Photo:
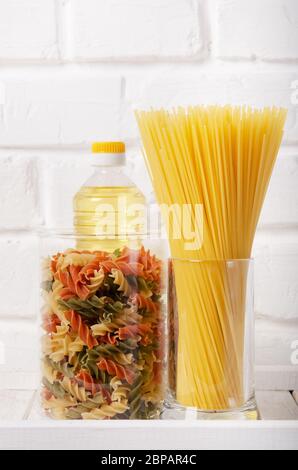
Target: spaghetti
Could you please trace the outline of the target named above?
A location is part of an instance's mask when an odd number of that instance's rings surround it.
[[[175,237],[175,217],[169,218],[167,225],[172,257],[177,296],[179,329],[176,380],[176,398],[181,404],[205,410],[223,410],[244,405],[243,376],[244,332],[247,271],[247,262],[239,263],[236,270],[228,271],[226,260],[250,258],[256,227],[282,137],[286,111],[275,107],[261,110],[244,107],[197,106],[169,111],[162,110],[140,111],[136,115],[144,147],[146,159],[158,202],[163,205],[191,205],[191,224],[198,222],[193,215],[197,205],[201,205],[203,225],[201,244],[190,248],[189,240],[182,229],[180,238]]]

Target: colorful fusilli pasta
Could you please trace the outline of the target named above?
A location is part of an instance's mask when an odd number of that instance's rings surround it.
[[[132,291],[132,289],[130,285],[122,271],[118,269],[112,269],[111,271],[111,275],[110,275],[113,279],[114,285],[115,283],[118,287],[119,286],[117,290],[123,293],[124,296],[129,297]]]
[[[73,397],[79,401],[86,401],[87,397],[87,393],[86,389],[82,386],[79,386],[79,384],[65,376],[62,380],[61,383],[62,387]]]
[[[66,320],[67,319],[70,323],[72,331],[78,334],[80,338],[83,342],[89,349],[92,349],[96,344],[97,346],[97,341],[95,337],[93,335],[91,330],[90,329],[84,321],[83,321],[81,316],[73,310],[70,310],[65,313]]]
[[[45,304],[42,309],[44,334],[42,342],[43,406],[52,417],[59,419],[124,419],[147,418],[157,416],[161,401],[163,360],[163,316],[161,299],[162,281],[162,262],[142,247],[139,251],[126,248],[116,250],[115,254],[99,251],[65,250],[43,261],[42,287]]]

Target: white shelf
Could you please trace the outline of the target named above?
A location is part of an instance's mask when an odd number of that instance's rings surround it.
[[[209,449],[298,449],[298,405],[294,399],[298,394],[282,391],[265,391],[257,392],[257,400],[260,413],[264,420],[258,421],[175,421],[171,420],[155,421],[55,421],[41,416],[37,398],[37,393],[33,391],[7,391],[0,391],[0,449],[7,449],[88,449],[104,450],[129,449],[166,449],[170,450],[181,449],[196,449],[200,450]]]
[[[31,449],[35,450],[44,449],[84,449],[89,450],[144,449],[166,449],[170,450],[183,449],[209,450],[218,449],[264,449],[289,450],[298,448],[298,421],[261,421],[257,422],[231,421],[224,422],[220,421],[191,422],[181,421],[121,421],[77,422],[29,422],[3,423],[0,427],[0,440],[2,449]]]

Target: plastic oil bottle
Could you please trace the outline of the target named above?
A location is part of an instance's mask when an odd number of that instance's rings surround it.
[[[74,226],[77,236],[77,249],[102,250],[112,252],[125,246],[136,247],[145,231],[145,221],[146,213],[145,198],[141,192],[134,184],[125,173],[126,158],[125,153],[125,144],[121,142],[93,142],[92,147],[94,172],[91,177],[87,180],[74,197]]]

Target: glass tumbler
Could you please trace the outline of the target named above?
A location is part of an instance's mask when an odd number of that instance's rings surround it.
[[[257,415],[254,393],[254,320],[253,297],[253,263],[252,259],[204,260],[171,259],[169,265],[168,314],[168,393],[163,418],[182,418],[191,416],[197,419],[227,418],[256,419]]]

